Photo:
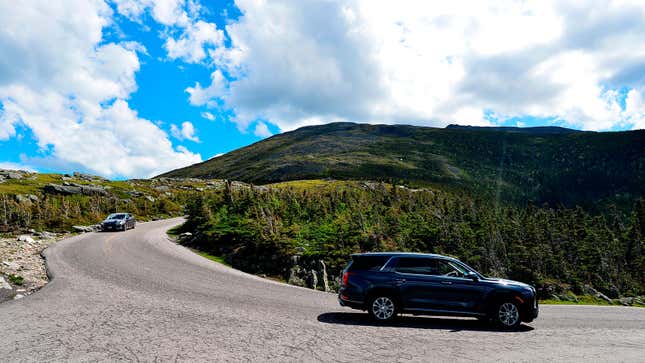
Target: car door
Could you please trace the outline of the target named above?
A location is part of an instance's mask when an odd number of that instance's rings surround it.
[[[479,281],[465,277],[467,269],[455,261],[439,258],[433,258],[431,264],[433,273],[437,283],[430,286],[433,290],[430,294],[434,297],[434,306],[439,309],[462,312],[477,312],[486,291],[486,287]]]
[[[430,259],[425,257],[406,257],[398,257],[394,265],[394,281],[399,291],[399,295],[403,304],[403,308],[407,310],[422,310],[437,309],[436,292],[438,290],[440,281],[432,273],[430,263]]]

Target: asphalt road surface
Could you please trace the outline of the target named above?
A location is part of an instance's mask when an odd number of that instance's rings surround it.
[[[335,295],[286,285],[245,274],[205,259],[169,241],[164,231],[182,221],[175,219],[139,224],[135,231],[85,234],[62,241],[45,252],[53,280],[39,292],[22,299],[0,304],[0,361],[115,361],[358,361],[362,362],[429,361],[645,361],[645,309],[614,307],[561,306],[542,306],[539,319],[517,332],[498,332],[472,319],[405,317],[387,326],[374,325],[364,313],[338,306]]]

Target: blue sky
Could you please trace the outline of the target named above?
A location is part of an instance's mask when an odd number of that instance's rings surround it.
[[[62,0],[55,3],[0,3],[0,55],[0,167],[56,172],[82,171],[114,178],[145,177],[208,159],[284,131],[304,126],[339,121],[418,125],[440,127],[450,124],[525,126],[554,125],[586,130],[611,131],[645,128],[645,49],[641,46],[645,27],[645,11],[638,1],[599,2],[589,6],[558,1],[432,2],[402,2],[394,9],[390,4],[358,0],[349,2],[276,0],[272,2],[176,0]]]

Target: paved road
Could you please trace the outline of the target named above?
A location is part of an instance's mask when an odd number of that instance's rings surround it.
[[[496,332],[474,320],[405,317],[389,326],[379,326],[371,323],[365,314],[339,307],[334,295],[280,284],[248,275],[207,260],[169,241],[163,232],[182,220],[175,219],[142,224],[127,232],[84,234],[61,242],[45,252],[54,280],[36,294],[0,305],[0,361],[94,361],[98,360],[157,361],[445,361],[464,360],[493,361],[645,361],[645,309],[612,307],[543,306],[538,320],[518,332]]]

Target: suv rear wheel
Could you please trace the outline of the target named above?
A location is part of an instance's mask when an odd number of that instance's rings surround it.
[[[517,329],[521,323],[519,309],[515,302],[507,300],[501,302],[497,305],[492,317],[497,324],[499,326],[505,329]]]
[[[389,321],[393,320],[396,316],[397,310],[397,306],[394,299],[390,296],[384,295],[378,295],[370,300],[370,303],[368,309],[370,315],[375,319],[379,321]]]

